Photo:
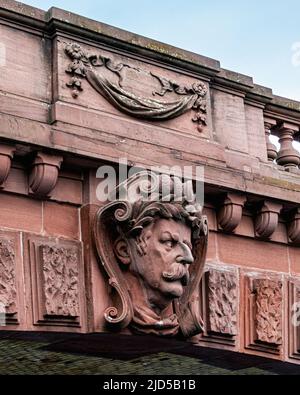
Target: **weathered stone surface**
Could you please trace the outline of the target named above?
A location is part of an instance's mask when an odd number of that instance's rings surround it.
[[[25,259],[26,267],[30,274],[30,279],[26,279],[28,299],[33,306],[32,315],[33,324],[47,328],[59,326],[63,328],[70,327],[81,327],[85,321],[84,313],[85,309],[85,296],[84,292],[85,286],[83,279],[83,269],[80,243],[74,241],[29,235],[25,235],[24,239],[25,251]]]
[[[237,278],[236,274],[231,272],[212,269],[210,269],[207,274],[208,321],[209,319],[208,326],[209,330],[213,332],[232,336],[237,335],[238,329],[238,297]]]
[[[4,304],[7,313],[11,314],[15,314],[17,311],[17,301],[16,286],[15,263],[15,248],[13,240],[1,239],[0,237],[0,302]]]
[[[291,327],[290,309],[298,300],[300,226],[299,222],[300,186],[299,154],[294,148],[294,141],[299,138],[300,103],[275,96],[269,88],[256,85],[251,77],[220,68],[218,61],[182,50],[55,8],[46,12],[9,0],[2,0],[0,6],[0,60],[1,74],[0,115],[0,241],[0,293],[7,307],[7,321],[11,329],[37,331],[106,332],[108,320],[114,325],[119,318],[126,332],[133,330],[131,316],[145,324],[153,325],[156,334],[163,334],[161,328],[188,336],[204,328],[199,341],[203,345],[299,362],[299,328]],[[130,223],[137,233],[132,237],[122,234],[117,237],[116,218],[105,217],[97,234],[100,250],[95,248],[95,217],[107,204],[97,199],[97,167],[112,164],[119,179],[118,160],[126,157],[129,169],[133,166],[149,169],[153,166],[192,166],[194,179],[197,165],[205,168],[204,203],[209,222],[208,275],[199,287],[206,249],[190,243],[187,224],[198,209],[183,219],[173,218],[174,210],[151,227],[154,211],[144,213],[142,224]],[[147,247],[160,256],[139,255],[134,259],[124,256],[126,242],[135,243],[135,238],[153,232]],[[161,273],[169,288],[154,300],[142,275],[156,277],[154,288],[161,290],[158,278],[163,264],[168,263],[177,270],[171,273],[166,269]],[[166,226],[178,240],[168,254],[158,235]],[[193,260],[203,250],[199,266],[194,262],[181,264],[173,254],[176,249]],[[135,272],[133,262],[157,264],[156,269]],[[113,269],[122,266],[121,274],[139,278],[123,283]],[[273,134],[280,138],[279,154],[268,138]],[[136,240],[141,252],[145,246],[144,240]],[[68,44],[75,51],[66,54]],[[131,310],[132,305],[146,308]],[[175,285],[170,279],[179,276]],[[185,286],[189,276],[192,282]],[[205,325],[200,321],[203,314]]]
[[[282,288],[282,281],[275,281],[267,279],[255,279],[253,282],[253,291],[256,295],[255,306],[256,310],[255,317],[255,325],[257,337],[257,340],[263,342],[278,345],[282,345],[282,305],[283,301]]]
[[[42,255],[42,259],[41,262],[43,267],[44,285],[44,290],[46,311],[46,315],[69,316],[75,317],[79,316],[78,289],[79,285],[78,272],[78,253],[75,249],[42,245],[40,247]]]

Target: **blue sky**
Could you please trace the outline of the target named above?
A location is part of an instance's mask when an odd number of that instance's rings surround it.
[[[45,0],[24,0],[25,3],[46,10],[52,6],[62,8],[88,17],[118,27],[207,56],[217,59],[221,62],[222,67],[252,76],[256,83],[272,88],[274,93],[300,101],[300,0],[253,0],[249,1],[235,0],[100,0]]]

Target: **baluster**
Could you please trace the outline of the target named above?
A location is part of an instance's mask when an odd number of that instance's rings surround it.
[[[267,152],[268,160],[272,162],[277,158],[277,154],[278,155],[276,146],[270,141],[271,129],[273,127],[276,125],[276,121],[270,118],[265,118],[264,127],[265,125],[265,133]]]
[[[278,153],[277,159],[277,163],[287,168],[294,168],[299,166],[300,162],[300,155],[298,151],[293,147],[293,143],[295,134],[299,132],[299,126],[286,122],[282,122],[276,131],[279,137],[280,149]]]

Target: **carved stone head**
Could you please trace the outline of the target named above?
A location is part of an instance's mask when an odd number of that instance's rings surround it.
[[[120,328],[129,327],[132,331],[172,336],[180,333],[187,338],[202,331],[202,321],[199,309],[199,282],[201,278],[206,254],[207,238],[207,219],[202,214],[201,206],[196,203],[191,182],[182,183],[179,178],[165,175],[159,175],[145,171],[136,174],[117,187],[117,199],[100,209],[96,215],[94,233],[97,250],[100,260],[109,278],[109,283],[115,291],[113,306],[107,308],[104,315],[108,324]]]

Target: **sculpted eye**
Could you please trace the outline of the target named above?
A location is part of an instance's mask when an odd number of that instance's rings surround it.
[[[168,240],[163,240],[163,244],[167,247],[169,248],[173,248],[175,246],[177,242],[173,239],[166,239]]]

